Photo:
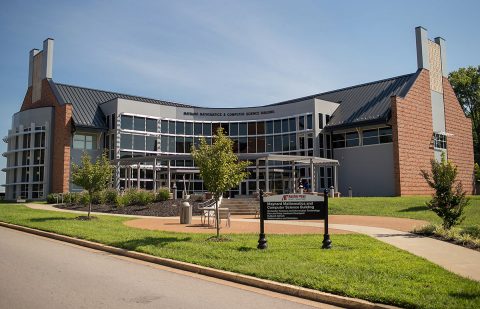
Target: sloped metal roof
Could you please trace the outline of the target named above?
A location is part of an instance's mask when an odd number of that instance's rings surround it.
[[[99,104],[118,98],[163,105],[181,107],[194,107],[189,105],[158,100],[142,97],[129,95],[106,91],[57,83],[50,80],[50,84],[57,98],[61,104],[71,103],[73,106],[73,118],[76,125],[100,128],[106,128],[105,116],[99,106]]]
[[[326,127],[328,129],[337,129],[343,127],[351,127],[356,125],[360,125],[372,122],[388,121],[391,113],[391,96],[397,96],[404,97],[416,79],[417,73],[413,73],[378,81],[342,89],[319,94],[315,97],[327,101],[335,102],[340,104],[331,117],[329,122]]]
[[[409,74],[341,89],[276,103],[268,106],[288,104],[316,98],[340,104],[331,117],[329,122],[325,128],[331,130],[357,126],[371,123],[388,122],[391,111],[391,96],[397,96],[404,97],[419,74],[419,70],[415,73]],[[71,103],[73,107],[73,118],[76,125],[100,128],[106,128],[105,117],[99,106],[102,103],[118,98],[170,106],[192,108],[196,106],[182,104],[136,96],[57,83],[49,80],[54,92],[61,104]]]

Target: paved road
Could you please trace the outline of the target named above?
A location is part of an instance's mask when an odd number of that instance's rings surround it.
[[[0,227],[0,308],[50,308],[117,308],[241,308],[335,308],[330,306],[206,277],[113,255]]]

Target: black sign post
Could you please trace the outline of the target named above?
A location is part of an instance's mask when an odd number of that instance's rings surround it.
[[[263,190],[260,190],[260,231],[257,249],[266,249],[267,247],[267,241],[265,237],[264,228],[264,214],[265,210],[263,206],[264,202],[263,201]]]
[[[328,190],[324,190],[324,197],[308,194],[287,194],[264,197],[263,191],[260,191],[260,232],[257,249],[267,249],[267,242],[264,229],[264,220],[324,220],[324,238],[322,244],[323,249],[331,249],[331,242],[328,230]]]

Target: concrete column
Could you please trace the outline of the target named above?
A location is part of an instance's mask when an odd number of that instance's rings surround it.
[[[292,166],[291,164],[292,170],[292,187],[291,192],[296,193],[296,183],[295,166],[295,161],[292,161]]]
[[[137,166],[137,189],[140,189],[140,163],[138,163]]]
[[[153,189],[155,193],[157,190],[157,179],[156,175],[157,169],[156,170],[157,164],[157,160],[155,157],[153,165]]]
[[[337,167],[335,164],[334,169],[334,183],[335,191],[338,191],[338,182],[337,171]]]
[[[167,186],[170,191],[171,188],[171,162],[172,161],[168,160],[167,169]]]
[[[130,171],[130,167],[128,166],[126,166],[125,169],[125,188],[123,189],[129,189],[129,182],[130,174],[129,176]]]
[[[419,69],[425,69],[429,70],[430,68],[429,61],[428,38],[427,30],[425,28],[421,27],[416,27],[415,30],[416,37],[417,59],[417,64]]]
[[[121,167],[119,162],[116,163],[115,174],[115,188],[118,192],[120,189],[120,169]]]
[[[266,172],[265,181],[265,190],[266,192],[270,192],[269,183],[269,161],[267,157],[265,160],[265,174]]]
[[[310,170],[311,182],[310,187],[311,185],[311,192],[315,192],[315,179],[314,175],[315,171],[314,168],[313,159],[310,159]]]
[[[260,189],[259,188],[259,180],[260,182],[259,177],[259,159],[257,159],[256,162],[256,189],[258,193]]]

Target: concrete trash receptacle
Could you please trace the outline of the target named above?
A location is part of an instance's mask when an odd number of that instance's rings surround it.
[[[189,202],[183,202],[181,207],[180,208],[180,224],[191,224],[192,220],[192,207]]]

